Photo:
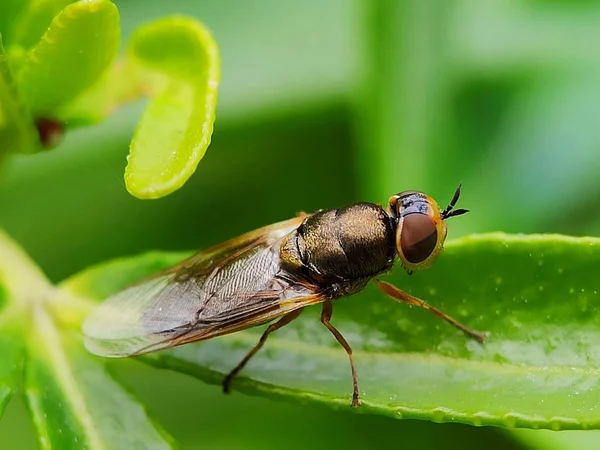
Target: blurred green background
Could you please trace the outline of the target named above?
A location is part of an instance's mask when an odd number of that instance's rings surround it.
[[[152,249],[198,249],[305,210],[332,207],[359,200],[385,202],[390,195],[406,189],[421,189],[445,205],[459,181],[464,183],[460,206],[473,211],[450,225],[450,237],[497,230],[517,233],[554,232],[581,235],[600,235],[600,76],[600,1],[592,0],[303,0],[179,0],[161,1],[119,0],[124,42],[138,24],[169,14],[182,13],[198,17],[214,32],[223,60],[217,120],[212,144],[191,181],[183,189],[159,201],[139,201],[125,192],[123,177],[129,140],[144,104],[126,107],[103,124],[73,132],[57,150],[33,156],[11,158],[0,173],[0,225],[21,244],[56,282],[91,264]],[[371,445],[421,449],[454,448],[524,449],[536,443],[531,433],[515,434],[500,430],[404,421],[283,404],[236,394],[224,397],[218,387],[209,387],[182,375],[154,370],[130,361],[119,361],[112,365],[116,374],[147,403],[151,411],[186,448],[365,448]],[[35,448],[32,428],[22,405],[15,400],[0,423],[2,449]],[[551,438],[558,448],[585,448],[574,437],[570,446]]]

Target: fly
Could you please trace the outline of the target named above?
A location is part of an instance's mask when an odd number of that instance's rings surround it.
[[[442,251],[447,232],[446,219],[464,214],[469,210],[454,208],[460,196],[460,185],[448,206],[442,210],[430,196],[418,191],[406,191],[390,197],[387,210],[378,205],[363,202],[336,209],[322,210],[261,228],[202,251],[189,259],[151,278],[129,287],[106,300],[87,317],[83,325],[86,347],[92,353],[106,357],[124,357],[143,354],[184,344],[213,338],[271,322],[257,343],[237,366],[223,380],[223,390],[228,393],[233,379],[264,344],[270,334],[296,319],[304,307],[322,303],[321,321],[348,354],[353,380],[352,406],[359,406],[359,384],[350,346],[342,335],[331,323],[333,300],[357,293],[371,280],[389,271],[397,255],[407,273],[430,267]],[[377,286],[387,295],[397,301],[424,308],[479,342],[485,341],[485,334],[470,329],[434,307],[387,282],[376,279]]]

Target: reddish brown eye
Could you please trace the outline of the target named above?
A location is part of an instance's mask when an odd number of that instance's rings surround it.
[[[401,249],[405,259],[410,263],[417,264],[423,262],[432,254],[436,247],[438,236],[436,226],[430,216],[420,213],[407,214],[403,219],[400,241]]]

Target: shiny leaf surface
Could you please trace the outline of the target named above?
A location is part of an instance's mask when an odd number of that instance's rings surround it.
[[[354,350],[360,380],[363,405],[358,411],[408,418],[497,426],[560,429],[600,428],[600,399],[597,392],[599,359],[595,344],[600,338],[600,285],[593,274],[600,263],[600,240],[549,235],[518,236],[492,234],[464,238],[450,243],[433,268],[409,277],[399,267],[387,278],[408,291],[429,301],[469,326],[489,333],[489,340],[483,345],[468,340],[456,330],[425,312],[394,303],[372,287],[353,297],[335,302],[332,322],[344,335]],[[318,321],[319,308],[312,308],[299,319],[270,337],[266,346],[249,364],[232,387],[253,394],[323,403],[336,408],[347,408],[350,402],[351,380],[347,356]],[[147,362],[191,374],[211,383],[220,383],[223,375],[232,369],[257,340],[261,330],[254,329],[201,343],[190,344],[144,357]],[[99,267],[67,282],[65,288],[100,298],[134,281],[155,271],[160,253],[119,261],[119,278],[114,279],[115,263]],[[163,254],[163,268],[171,265],[182,254]]]

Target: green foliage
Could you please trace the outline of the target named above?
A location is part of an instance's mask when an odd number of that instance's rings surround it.
[[[197,23],[192,23],[183,18],[175,17],[141,28],[132,38],[128,57],[145,70],[166,78],[160,85],[155,97],[142,118],[133,140],[125,178],[127,188],[132,194],[142,198],[162,197],[181,187],[194,172],[210,143],[215,117],[217,90],[220,80],[220,61],[217,47],[209,33]]]
[[[25,114],[25,108],[23,104],[17,96],[15,81],[8,64],[6,52],[2,44],[2,36],[0,33],[0,144],[0,158],[19,149],[30,149],[36,144],[35,129],[32,122],[28,121]]]
[[[13,152],[32,153],[50,145],[45,139],[43,130],[36,131],[34,125],[41,119],[50,119],[69,129],[91,124],[105,118],[117,108],[145,94],[153,98],[131,144],[131,153],[125,176],[127,189],[139,198],[158,198],[179,189],[194,172],[210,143],[215,117],[217,90],[220,79],[220,64],[218,48],[207,30],[197,21],[184,17],[160,20],[141,28],[133,38],[123,59],[114,64],[120,42],[119,14],[116,5],[108,0],[65,1],[53,0],[21,6],[9,2],[0,7],[0,13],[15,19],[0,31],[8,36],[4,41],[7,51],[0,48],[0,98],[2,102],[0,113],[0,147],[3,153]]]
[[[172,448],[172,440],[151,421],[145,410],[132,395],[112,379],[102,362],[88,354],[81,344],[80,334],[59,323],[52,315],[52,309],[70,314],[85,307],[86,300],[73,297],[52,287],[43,275],[3,233],[0,237],[0,271],[6,298],[0,310],[0,350],[4,359],[0,373],[0,414],[4,411],[8,401],[21,384],[35,426],[41,448],[119,448],[140,446],[144,448]]]
[[[418,274],[409,278],[399,269],[391,275],[411,292],[436,300],[435,304],[491,336],[483,346],[466,340],[462,334],[420,310],[410,312],[373,289],[337,303],[334,321],[353,346],[360,379],[363,406],[356,411],[400,418],[525,428],[576,429],[600,428],[600,417],[594,413],[598,400],[594,395],[596,372],[590,359],[600,318],[594,279],[584,275],[600,263],[600,239],[553,236],[515,236],[496,234],[462,238],[451,243],[425,281]],[[136,399],[110,377],[100,360],[84,352],[80,334],[72,329],[91,306],[90,299],[100,300],[145,277],[176,263],[190,254],[153,252],[92,267],[54,287],[5,235],[2,239],[2,288],[5,298],[0,318],[3,328],[1,347],[5,360],[0,377],[3,386],[0,404],[5,406],[19,384],[19,374],[24,373],[24,392],[42,444],[47,447],[75,448],[84,441],[92,448],[119,448],[126,429],[129,442],[170,447],[163,431],[156,428]],[[320,403],[339,410],[349,410],[350,375],[346,355],[319,324],[315,308],[304,317],[276,333],[234,384],[234,389],[271,398]],[[189,374],[216,385],[222,378],[258,339],[260,330],[253,330],[141,357],[147,363]],[[127,414],[110,414],[117,409]]]
[[[117,7],[112,2],[78,2],[67,6],[55,16],[38,43],[29,50],[27,57],[21,66],[18,77],[21,95],[34,117],[48,117],[66,103],[75,98],[96,81],[112,62],[116,56],[120,38],[119,19]]]
[[[598,399],[595,394],[596,362],[590,360],[598,336],[599,298],[594,279],[584,275],[600,263],[600,240],[533,235],[520,237],[493,234],[464,238],[450,243],[442,258],[428,274],[416,274],[409,278],[398,268],[393,275],[394,281],[473,327],[490,333],[489,341],[482,345],[466,340],[461,333],[422,311],[410,311],[371,289],[350,299],[337,301],[333,321],[353,346],[363,394],[361,411],[398,417],[510,427],[565,429],[600,428],[600,416],[594,413]],[[319,322],[318,317],[309,312],[307,317],[298,320],[271,336],[265,349],[254,358],[243,376],[250,377],[233,384],[243,391],[254,394],[322,403],[340,409],[348,408],[351,389],[350,371],[346,355]],[[259,338],[261,330],[250,330],[212,341],[185,346],[142,358],[148,363],[188,373],[211,383],[219,383]],[[183,254],[150,254],[97,266],[65,282],[62,287],[72,294],[101,299],[182,259]]]

